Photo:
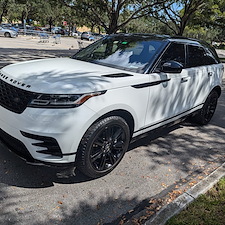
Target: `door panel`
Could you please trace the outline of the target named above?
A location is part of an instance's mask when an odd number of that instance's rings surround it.
[[[162,66],[165,62],[174,61],[178,62],[184,66],[185,66],[185,48],[184,44],[176,43],[171,43],[167,48],[158,63],[155,70],[158,73],[150,74],[150,82],[154,82],[158,80],[166,80],[168,81],[153,86],[149,88],[150,94],[149,103],[146,118],[146,126],[150,126],[175,116],[185,111],[188,107],[189,87],[192,81],[186,69],[183,69],[181,73],[164,73],[159,71],[162,71]]]
[[[179,74],[171,74],[167,73],[153,74],[150,75],[150,82],[155,82],[160,80],[162,82],[157,85],[151,86],[149,90],[149,97],[148,108],[146,118],[146,126],[150,126],[158,123],[180,114],[188,110],[190,105],[191,98],[190,97],[190,88],[192,80],[185,69]]]

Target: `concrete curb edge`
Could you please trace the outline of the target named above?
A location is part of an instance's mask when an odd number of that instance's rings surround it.
[[[164,225],[167,221],[169,219],[173,216],[177,214],[181,211],[189,204],[193,201],[200,195],[205,193],[211,188],[224,176],[225,176],[225,163],[224,163],[213,172],[201,181],[187,191],[181,195],[171,203],[165,206],[158,212],[150,220],[146,221],[144,225]]]

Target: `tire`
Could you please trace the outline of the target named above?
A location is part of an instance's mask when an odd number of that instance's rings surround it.
[[[97,178],[105,175],[112,171],[119,163],[123,157],[128,148],[130,139],[130,132],[129,127],[125,120],[118,116],[110,116],[94,123],[87,131],[83,137],[79,146],[76,161],[77,168],[84,174],[89,177],[93,178]]]
[[[216,109],[218,98],[219,96],[217,92],[216,91],[212,91],[207,98],[203,106],[199,111],[193,118],[193,121],[201,125],[205,125],[208,124],[213,116]]]
[[[11,37],[10,33],[8,32],[7,32],[3,34],[5,35],[3,36],[7,37]]]

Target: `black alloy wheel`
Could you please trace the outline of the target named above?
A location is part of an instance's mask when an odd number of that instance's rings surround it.
[[[82,140],[78,150],[77,162],[78,168],[81,172],[90,177],[95,178],[105,175],[111,171],[116,167],[123,157],[128,147],[130,139],[130,133],[129,126],[123,118],[116,116],[110,116],[99,121],[93,124],[87,131]]]
[[[207,98],[202,108],[194,118],[194,121],[202,125],[205,125],[209,123],[213,116],[215,112],[219,95],[218,94],[216,91],[212,91]]]

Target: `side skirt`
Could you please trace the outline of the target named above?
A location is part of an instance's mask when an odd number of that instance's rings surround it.
[[[165,120],[159,122],[155,124],[149,125],[151,126],[144,127],[134,132],[132,139],[133,138],[134,138],[141,135],[145,135],[144,133],[154,130],[158,128],[165,127],[169,127],[181,122],[185,120],[187,117],[197,113],[197,111],[201,109],[203,107],[203,103],[195,107],[190,110],[184,112],[180,114]]]

